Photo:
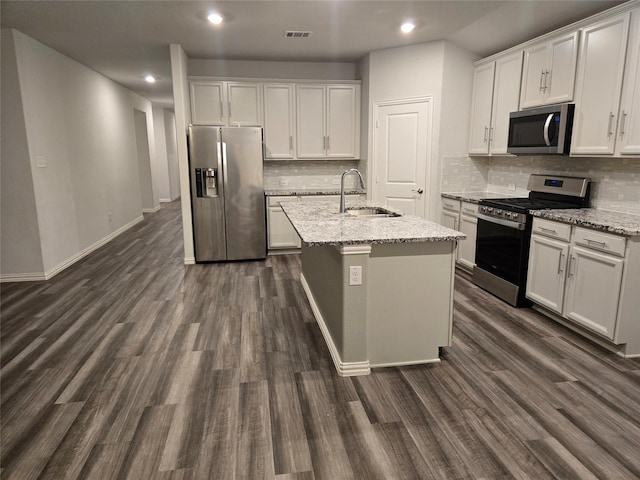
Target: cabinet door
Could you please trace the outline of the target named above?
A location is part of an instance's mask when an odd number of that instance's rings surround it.
[[[567,243],[536,235],[531,235],[526,292],[527,298],[557,313],[562,314],[565,286],[566,270],[569,248]]]
[[[268,216],[268,249],[283,249],[300,248],[301,244],[300,239],[295,230],[286,216],[281,207],[269,207],[267,212]]]
[[[628,47],[628,54],[626,63],[619,122],[618,126],[617,155],[640,155],[640,10],[634,10],[632,14],[632,19]]]
[[[489,153],[489,131],[491,124],[491,111],[493,100],[493,90],[495,66],[495,61],[490,63],[476,67],[474,71],[472,104],[470,132],[469,137],[469,154],[474,155],[485,155]]]
[[[458,262],[464,266],[471,269],[475,264],[476,237],[477,235],[477,218],[472,216],[461,214],[460,219],[460,231],[466,235],[467,237],[459,242],[458,255]]]
[[[334,158],[357,158],[359,155],[359,89],[354,85],[339,86],[327,86],[327,143],[326,147],[327,153],[327,157]]]
[[[526,108],[538,106],[544,104],[544,81],[545,73],[548,68],[548,59],[549,55],[546,42],[544,43],[532,46],[524,50],[524,58],[522,76],[522,83],[520,103],[520,108]]]
[[[564,316],[575,321],[588,328],[601,334],[610,339],[614,338],[624,259],[600,253],[574,245],[571,251],[569,266],[566,303],[564,311]]]
[[[576,68],[578,48],[578,39],[579,31],[571,34],[563,36],[551,41],[549,45],[550,63],[550,69],[545,73],[544,80],[544,86],[545,104],[552,104],[573,101],[574,92]]]
[[[294,158],[293,132],[294,130],[294,90],[293,85],[275,84],[266,84],[264,87],[264,128],[265,158],[272,159],[290,159]]]
[[[618,114],[630,14],[628,13],[595,24],[582,30],[581,37],[581,49],[579,61],[576,94],[576,108],[572,138],[571,154],[609,155],[614,152],[615,133]]]
[[[495,84],[494,88],[491,127],[491,134],[490,149],[492,154],[507,154],[507,150],[509,123],[509,116],[510,112],[518,110],[520,91],[520,82],[522,66],[522,53],[518,52],[496,60],[495,71]]]
[[[195,125],[216,125],[218,126],[225,125],[225,113],[223,108],[224,100],[224,82],[190,81],[190,87],[191,113],[191,122]]]
[[[228,124],[231,126],[262,126],[262,112],[261,85],[257,83],[233,83],[231,82],[227,84],[228,92],[228,116],[229,120]]]
[[[326,134],[325,127],[326,123],[325,108],[325,94],[326,90],[324,86],[304,85],[298,85],[296,89],[296,118],[297,132],[296,137],[297,157],[302,159],[307,158],[324,158],[326,155]]]

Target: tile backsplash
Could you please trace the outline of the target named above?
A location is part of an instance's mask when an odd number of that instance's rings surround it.
[[[306,160],[288,161],[274,161],[270,160],[264,162],[264,189],[316,189],[331,189],[338,188],[341,175],[347,168],[358,168],[366,179],[366,172],[358,160],[348,161],[310,161]],[[345,179],[345,186],[351,189],[356,188],[356,175],[348,175]]]
[[[590,158],[554,156],[526,157],[518,157],[445,157],[443,161],[441,189],[446,192],[488,190],[500,193],[511,193],[520,194],[526,192],[529,175],[535,173],[582,176],[592,178],[591,206],[598,208],[636,214],[640,214],[640,158]]]

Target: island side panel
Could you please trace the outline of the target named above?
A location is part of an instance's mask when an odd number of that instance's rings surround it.
[[[367,362],[366,339],[366,320],[367,316],[366,287],[349,285],[349,266],[358,265],[363,267],[363,278],[366,284],[368,254],[356,255],[342,255],[335,246],[310,246],[302,245],[302,271],[311,292],[314,301],[322,316],[342,363],[347,364],[356,364]],[[349,374],[350,365],[344,365],[344,371],[338,369],[341,374]]]
[[[423,363],[439,361],[439,347],[450,345],[450,335],[452,324],[453,284],[454,266],[453,262],[454,242],[429,242],[374,245],[369,258],[368,281],[368,318],[367,337],[369,361],[372,367],[378,366]]]

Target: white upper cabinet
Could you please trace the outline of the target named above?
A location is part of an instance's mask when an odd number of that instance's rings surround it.
[[[226,102],[225,87],[224,82],[206,81],[190,81],[190,88],[191,112],[191,120],[194,125],[215,125],[219,126],[226,125],[226,114],[224,108]]]
[[[578,38],[579,32],[572,32],[544,42],[525,48],[524,53],[524,61],[522,75],[522,85],[520,103],[520,108],[526,108],[572,101],[573,99],[578,48]]]
[[[293,159],[295,154],[294,135],[295,118],[294,103],[294,85],[290,84],[264,84],[264,130],[265,158],[272,159]]]
[[[228,125],[235,126],[262,126],[262,96],[261,84],[257,83],[247,83],[227,82],[228,114]]]
[[[623,83],[622,98],[619,116],[616,144],[616,155],[640,155],[640,9],[631,12],[631,21],[628,45],[627,58]]]
[[[610,155],[614,153],[616,135],[616,127],[619,121],[619,111],[629,25],[630,13],[626,13],[602,21],[584,28],[581,32],[581,44],[578,67],[576,94],[576,108],[572,138],[571,155]]]
[[[233,126],[262,126],[262,110],[261,83],[247,83],[205,80],[190,80],[191,122],[196,125]]]
[[[296,136],[297,158],[303,159],[342,158],[359,158],[359,144],[360,92],[359,85],[296,85]]]
[[[522,66],[522,52],[516,52],[499,58],[494,61],[476,66],[474,73],[469,152],[472,155],[507,154],[508,127],[509,123],[509,113],[518,110],[520,91],[520,81]]]

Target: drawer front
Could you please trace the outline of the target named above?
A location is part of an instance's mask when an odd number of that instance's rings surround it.
[[[339,202],[340,195],[305,195],[300,197],[303,202],[331,202],[335,201]]]
[[[270,207],[278,207],[280,206],[280,202],[288,202],[295,201],[299,199],[299,197],[295,196],[268,196],[267,199],[267,205]]]
[[[453,211],[458,212],[460,211],[461,203],[459,200],[457,200],[446,198],[442,198],[442,208]]]
[[[574,233],[574,244],[619,256],[624,257],[626,244],[626,240],[624,237],[587,229],[580,227],[576,227]]]
[[[532,233],[541,235],[569,242],[571,237],[571,225],[560,223],[539,218],[533,218]]]
[[[462,202],[460,210],[462,214],[472,216],[477,216],[478,210],[478,204],[466,202]]]

